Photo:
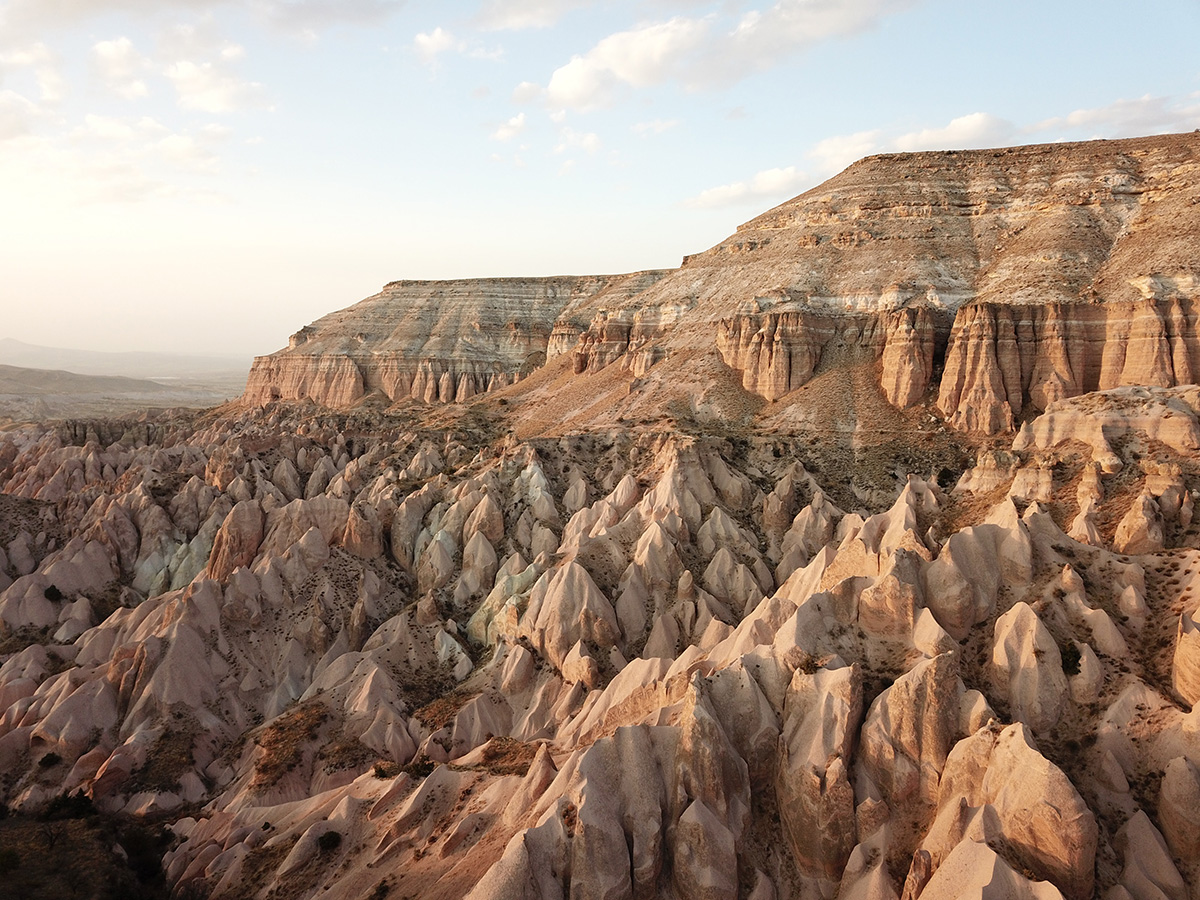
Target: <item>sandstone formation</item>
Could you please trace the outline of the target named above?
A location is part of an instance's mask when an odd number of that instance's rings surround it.
[[[404,283],[299,332],[289,350],[258,360],[244,402],[202,413],[12,427],[0,432],[0,795],[11,823],[136,823],[169,829],[156,851],[168,886],[180,897],[665,898],[669,900],[932,900],[956,898],[1188,898],[1200,883],[1200,641],[1194,620],[1200,588],[1200,529],[1192,522],[1200,475],[1200,390],[1192,380],[1197,136],[871,159],[758,219],[677,270],[615,277]]]
[[[393,283],[376,296],[315,322],[294,335],[288,349],[256,360],[244,397],[250,403],[309,398],[328,406],[348,408],[374,392],[390,401],[461,402],[525,378],[544,364],[583,383],[576,390],[609,396],[608,422],[646,404],[630,396],[631,382],[663,409],[673,403],[702,416],[729,402],[686,387],[702,375],[787,407],[809,399],[797,390],[830,369],[864,367],[878,396],[899,409],[926,404],[956,429],[985,435],[1006,432],[1059,399],[1130,385],[1169,387],[1193,382],[1200,369],[1200,267],[1193,248],[1200,231],[1200,134],[1139,139],[870,157],[808,192],[752,220],[721,244],[685,259],[680,269],[620,276]],[[616,362],[624,377],[617,383],[599,374]]]

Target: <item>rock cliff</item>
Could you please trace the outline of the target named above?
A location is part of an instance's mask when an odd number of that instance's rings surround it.
[[[705,410],[687,384],[716,378],[710,359],[726,366],[726,381],[775,404],[789,405],[816,373],[865,363],[881,396],[898,409],[926,403],[956,429],[983,434],[1002,433],[1056,399],[1123,385],[1169,386],[1191,382],[1200,363],[1196,305],[1200,297],[1200,265],[1193,250],[1200,231],[1200,134],[970,151],[883,155],[864,159],[824,184],[748,222],[726,241],[685,259],[679,270],[610,277],[403,283],[299,331],[289,349],[256,361],[245,396],[252,403],[306,397],[344,408],[371,392],[432,403],[460,402],[514,382],[556,358],[585,380],[618,361],[627,386],[659,367],[650,389],[657,407]],[[614,409],[628,390],[596,379],[585,391],[610,391]]]
[[[327,406],[344,409],[375,390],[390,400],[410,399],[427,403],[466,402],[470,397],[512,384],[546,361],[554,331],[582,333],[586,326],[575,310],[583,304],[617,303],[651,284],[664,273],[648,272],[625,276],[495,279],[431,282],[405,281],[390,283],[378,294],[344,310],[326,316],[292,335],[287,350],[254,360],[244,396],[249,403],[310,399]],[[629,348],[630,326],[626,324],[618,354]]]

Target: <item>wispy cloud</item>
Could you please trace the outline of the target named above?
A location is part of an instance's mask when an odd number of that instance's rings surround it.
[[[547,101],[554,107],[584,110],[610,105],[621,89],[639,89],[673,80],[690,89],[725,88],[754,72],[767,69],[821,42],[853,34],[871,28],[881,18],[912,6],[917,0],[846,0],[836,3],[825,0],[780,0],[765,9],[748,11],[736,19],[715,12],[701,17],[677,16],[608,35],[583,54],[576,55],[553,72],[546,87]]]
[[[498,127],[492,134],[492,139],[503,142],[511,140],[523,131],[526,125],[526,117],[525,113],[521,113],[511,118]]]
[[[12,90],[0,90],[0,142],[11,140],[31,133],[33,124],[40,117],[40,111],[36,104]]]
[[[440,55],[456,48],[458,42],[451,32],[439,26],[427,33],[418,33],[413,40],[413,45],[417,54],[425,64],[430,65],[434,64]]]
[[[110,40],[100,41],[93,45],[91,53],[92,64],[101,82],[123,99],[133,99],[147,96],[149,92],[144,76],[153,67],[150,59],[139,53],[129,38],[123,36]]]
[[[476,40],[466,40],[457,38],[453,33],[439,26],[426,33],[419,33],[414,37],[413,46],[418,56],[424,64],[434,67],[441,56],[449,52],[455,52],[474,59],[497,61],[503,59],[504,53],[501,47],[488,47]]]
[[[782,168],[775,168],[761,171],[748,180],[735,182],[708,189],[684,203],[691,208],[717,208],[733,206],[751,201],[759,202],[773,200],[781,201],[801,190],[808,182],[806,174],[792,166]]]
[[[945,126],[920,130],[901,135],[891,142],[892,148],[902,151],[953,149],[975,149],[999,145],[1009,142],[1017,136],[1019,130],[1013,123],[985,112],[976,112],[953,119]]]
[[[1110,137],[1122,135],[1179,132],[1200,128],[1200,93],[1193,93],[1180,98],[1147,95],[1134,99],[1120,99],[1101,107],[1078,109],[1064,116],[1045,120],[1033,126],[1030,132],[1084,132],[1087,136]]]
[[[560,129],[558,142],[553,151],[560,154],[575,149],[581,150],[592,155],[599,150],[601,145],[600,139],[596,133],[578,131],[568,126],[564,126]]]
[[[31,43],[18,46],[0,54],[0,76],[6,68],[11,70],[28,68],[32,70],[37,81],[41,103],[54,104],[63,99],[66,89],[66,83],[58,66],[58,61],[54,53],[41,40]]]
[[[636,134],[643,137],[662,134],[674,128],[680,124],[680,119],[656,119],[652,120],[639,122],[631,126],[631,130]]]
[[[832,174],[841,170],[858,159],[879,149],[880,130],[869,130],[848,135],[832,136],[819,141],[806,156],[815,161],[817,170],[824,175]]]
[[[477,25],[484,30],[517,30],[548,27],[553,25],[570,11],[590,5],[590,0],[484,0],[476,18]]]
[[[310,34],[340,24],[369,24],[379,22],[400,8],[405,0],[249,0],[245,3],[234,0],[12,0],[6,12],[6,24],[15,30],[73,23],[115,13],[149,17],[173,10],[194,13],[206,13],[220,6],[236,6],[248,9],[262,20],[280,29],[303,34]]]
[[[232,112],[250,107],[265,105],[263,85],[255,82],[244,81],[218,63],[210,61],[197,62],[190,60],[180,60],[167,66],[163,73],[174,85],[181,108],[219,114]]]

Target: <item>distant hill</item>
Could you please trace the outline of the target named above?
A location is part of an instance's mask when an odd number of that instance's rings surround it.
[[[0,363],[0,424],[7,422],[42,421],[65,418],[122,415],[139,410],[172,407],[209,408],[239,397],[245,382],[245,370],[186,373],[165,375],[160,381],[111,375],[82,374],[68,371],[19,367]]]
[[[250,369],[250,357],[232,356],[186,355],[151,352],[109,352],[81,350],[35,345],[9,338],[0,339],[0,364],[34,369],[64,370],[85,375],[124,376],[135,378],[181,378],[219,374],[245,373]]]
[[[30,396],[69,394],[152,394],[169,392],[170,388],[154,381],[117,376],[103,376],[79,374],[67,371],[24,368],[8,365],[0,365],[0,395],[8,394]]]

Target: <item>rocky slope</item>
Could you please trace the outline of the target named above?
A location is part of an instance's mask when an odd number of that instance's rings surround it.
[[[1197,878],[1200,651],[1196,628],[1200,535],[1192,523],[1200,470],[1200,391],[1123,388],[1054,402],[1003,451],[980,450],[965,469],[911,472],[878,504],[856,503],[834,446],[776,434],[732,439],[635,428],[520,441],[475,416],[438,432],[394,416],[231,411],[212,418],[10,431],[0,443],[4,499],[0,756],[5,802],[30,812],[67,793],[84,792],[102,811],[169,821],[177,842],[164,859],[170,882],[199,896],[312,897],[329,888],[341,896],[504,897],[1185,897]]]
[[[1175,384],[1193,370],[1189,278],[1198,257],[1169,235],[1193,222],[1187,173],[1200,137],[1179,138],[866,160],[672,272],[590,279],[399,284],[298,334],[293,349],[259,360],[246,402],[207,412],[12,428],[0,433],[0,796],[15,820],[93,806],[105,817],[168,827],[164,875],[179,897],[666,898],[673,900],[1189,899],[1200,884],[1200,555],[1200,387]],[[1024,215],[1026,231],[1095,200],[1096,229],[1071,258],[988,231]],[[1131,182],[1103,180],[1120,159]],[[854,222],[872,236],[834,239]]]
[[[827,368],[867,363],[888,402],[902,408],[927,402],[955,428],[985,435],[1006,432],[1056,399],[1124,385],[1169,386],[1190,383],[1200,359],[1196,304],[1200,294],[1200,133],[1149,138],[973,151],[886,155],[865,159],[824,184],[754,219],[716,247],[685,259],[679,270],[613,278],[404,283],[302,330],[288,350],[256,360],[246,400],[309,397],[325,405],[347,407],[375,388],[388,397],[450,403],[508,384],[546,360],[567,356],[582,393],[606,392],[612,409],[627,408],[628,384],[642,380],[659,411],[683,407],[704,417],[710,404],[686,386],[720,380],[784,407],[795,404],[798,389]],[[618,360],[627,376],[618,386],[596,374]]]

